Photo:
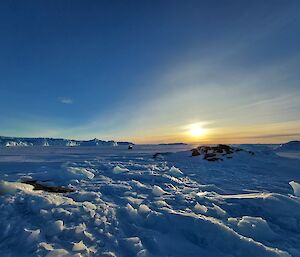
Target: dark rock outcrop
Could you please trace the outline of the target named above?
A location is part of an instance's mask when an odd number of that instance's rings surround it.
[[[70,188],[63,187],[57,186],[50,186],[42,184],[42,183],[35,180],[30,180],[28,181],[23,181],[22,183],[28,184],[33,186],[34,187],[33,190],[40,190],[53,193],[66,193],[75,192],[75,190]]]
[[[251,151],[244,151],[246,150],[240,148],[222,144],[220,144],[216,146],[200,146],[191,150],[192,152],[192,156],[197,156],[202,155],[204,160],[211,161],[223,161],[222,157],[226,157],[226,159],[232,159],[233,157],[232,155],[237,152],[241,152],[242,151],[247,152],[252,155],[256,154],[255,153]]]
[[[199,150],[196,148],[194,149],[192,149],[192,156],[199,156],[200,154]]]

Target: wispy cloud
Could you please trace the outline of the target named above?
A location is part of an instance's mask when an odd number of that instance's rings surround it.
[[[72,104],[73,102],[73,100],[71,98],[67,97],[59,97],[58,99],[61,103],[66,104]]]

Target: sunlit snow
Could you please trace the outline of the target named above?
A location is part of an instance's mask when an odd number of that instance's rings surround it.
[[[140,256],[168,256],[181,257],[186,256],[227,257],[232,256],[247,257],[300,256],[300,159],[280,156],[276,153],[284,148],[251,145],[238,147],[249,149],[256,154],[250,154],[246,151],[229,152],[231,157],[209,162],[202,155],[192,156],[192,146],[149,146],[135,145],[132,150],[119,146],[79,147],[34,146],[22,147],[1,147],[0,155],[0,256],[24,257],[31,256]],[[23,181],[38,181],[42,184],[70,188],[76,191],[67,193],[53,193],[35,189]],[[159,158],[153,158],[154,154],[160,152]]]

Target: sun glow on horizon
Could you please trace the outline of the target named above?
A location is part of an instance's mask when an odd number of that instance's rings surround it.
[[[193,123],[188,126],[188,131],[187,131],[189,136],[193,138],[199,138],[205,136],[207,132],[206,129],[203,128],[200,123]]]

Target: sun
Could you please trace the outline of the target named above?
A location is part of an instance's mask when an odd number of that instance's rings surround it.
[[[191,137],[197,138],[201,137],[205,135],[206,131],[200,124],[197,123],[189,125],[189,127],[188,132]]]

